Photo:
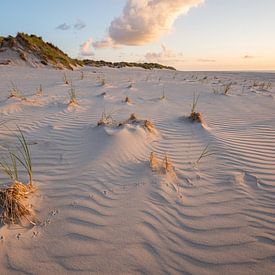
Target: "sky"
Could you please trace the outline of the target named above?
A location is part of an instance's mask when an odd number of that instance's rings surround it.
[[[176,67],[180,70],[275,70],[275,0],[114,0],[4,0],[0,0],[1,7],[0,28],[0,36],[16,35],[17,32],[23,32],[40,36],[45,40],[53,43],[72,57],[111,61],[148,62],[155,62]]]

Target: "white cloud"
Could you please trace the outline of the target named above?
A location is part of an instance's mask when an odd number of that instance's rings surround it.
[[[196,7],[200,4],[204,2],[204,0],[128,0],[121,16],[112,21],[109,27],[107,37],[113,41],[113,44],[124,45],[143,45],[157,40],[165,33],[171,30],[173,24],[178,17],[187,13],[192,7]]]
[[[91,39],[93,38],[89,38],[88,40],[81,45],[80,46],[80,50],[79,55],[85,57],[83,56],[88,57],[93,56],[94,54],[92,47],[93,40]]]

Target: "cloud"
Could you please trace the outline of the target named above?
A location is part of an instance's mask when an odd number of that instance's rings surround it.
[[[256,58],[254,56],[246,55],[241,58],[246,59],[251,59]]]
[[[86,24],[80,20],[78,20],[77,23],[74,24],[74,29],[76,30],[80,30],[86,27]]]
[[[56,29],[63,30],[69,30],[71,28],[70,25],[65,24],[67,23],[62,23],[64,24],[60,24],[60,25],[56,27]]]
[[[178,17],[187,13],[192,7],[196,7],[200,4],[204,2],[204,0],[128,0],[124,8],[121,16],[114,19],[109,26],[107,37],[113,41],[113,44],[124,45],[144,45],[155,41],[170,30],[171,30],[173,24]]]
[[[150,52],[145,55],[145,61],[148,62],[161,63],[169,65],[173,65],[180,64],[183,62],[184,62],[184,58],[183,53],[175,53],[164,44],[162,44],[162,48],[161,52],[156,53],[154,52]]]
[[[80,45],[80,48],[79,55],[85,57],[83,56],[87,57],[90,57],[94,55],[94,53],[92,49],[92,45],[93,41],[92,38],[89,38],[87,41]]]
[[[93,47],[97,49],[101,49],[105,48],[114,47],[114,45],[113,41],[110,37],[106,37],[106,38],[100,41],[97,41],[93,43]]]
[[[216,60],[212,59],[206,59],[202,58],[197,60],[199,62],[212,63],[216,62]]]

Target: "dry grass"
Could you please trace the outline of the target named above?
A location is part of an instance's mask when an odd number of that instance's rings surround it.
[[[43,94],[43,89],[41,84],[40,83],[38,90],[37,88],[36,95],[38,96],[42,96]]]
[[[113,117],[114,112],[112,111],[108,112],[107,113],[105,109],[102,113],[101,117],[97,124],[97,126],[115,126],[116,124],[116,123]]]
[[[170,159],[166,153],[162,161],[163,162],[160,162],[153,152],[151,152],[149,161],[152,172],[159,172],[160,174],[171,175],[175,175],[175,170],[171,160]]]
[[[31,192],[32,194],[35,190],[34,186],[30,184],[26,185],[16,181],[9,187],[0,189],[0,204],[1,212],[0,219],[3,224],[13,224],[20,223],[24,217],[26,219],[32,224],[35,225],[35,223],[28,218],[32,215],[31,210],[29,206],[26,205],[26,200]]]
[[[159,166],[159,161],[153,152],[151,152],[150,157],[150,167],[153,172],[154,172],[158,171],[160,164]]]
[[[131,99],[127,96],[126,95],[125,102],[128,103],[132,103]]]
[[[164,88],[163,86],[162,95],[160,98],[160,100],[164,100],[166,98]]]
[[[26,100],[26,97],[24,97],[19,89],[18,89],[16,84],[12,81],[11,82],[11,89],[9,90],[9,94],[8,99],[11,98],[17,98],[22,100]]]
[[[154,126],[152,122],[148,120],[144,120],[144,127],[150,132],[154,132],[155,127]]]
[[[78,105],[77,99],[76,96],[76,92],[72,82],[71,81],[71,85],[70,88],[68,92],[70,98],[69,105]]]
[[[196,112],[196,108],[198,103],[199,96],[196,97],[194,93],[192,106],[191,111],[191,113],[189,117],[190,120],[194,122],[198,122],[201,123],[203,122],[203,118],[201,113],[200,112]]]
[[[172,163],[170,159],[167,155],[166,153],[162,163],[162,169],[161,169],[164,174],[172,173],[174,172],[174,168]]]
[[[135,124],[140,125],[142,126],[150,132],[154,132],[155,128],[152,122],[148,120],[144,120],[138,119],[135,113],[132,113],[128,119],[123,122],[119,123],[119,127],[120,126],[127,124]]]
[[[65,73],[64,72],[63,79],[64,84],[69,85],[69,82]]]
[[[16,223],[20,223],[23,218],[26,218],[32,225],[36,224],[30,220],[29,217],[31,215],[31,211],[29,206],[27,206],[26,201],[30,193],[34,192],[36,188],[33,184],[32,179],[32,165],[30,151],[26,140],[22,132],[19,127],[18,129],[20,133],[17,137],[21,146],[17,149],[19,153],[11,152],[9,150],[10,164],[5,160],[0,160],[0,167],[3,173],[9,177],[12,182],[13,182],[11,186],[2,188],[0,190],[0,207],[1,211],[0,218],[1,222],[5,224]],[[29,184],[24,184],[19,181],[19,177],[17,167],[17,162],[23,166],[26,170],[28,174],[29,178]]]
[[[209,145],[208,143],[206,147],[205,147],[200,155],[196,161],[195,163],[194,161],[194,167],[198,167],[199,164],[202,159],[212,155],[215,153],[210,153],[208,150]]]
[[[223,94],[226,95],[228,94],[232,87],[232,83],[230,82],[231,83],[224,84],[224,85],[223,88],[224,86]]]

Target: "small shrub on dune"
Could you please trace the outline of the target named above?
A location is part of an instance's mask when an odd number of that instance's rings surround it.
[[[21,130],[19,129],[20,134],[17,137],[21,146],[18,149],[18,153],[10,152],[9,153],[10,164],[5,160],[0,161],[0,166],[3,173],[8,176],[12,183],[9,187],[5,187],[0,189],[0,205],[1,213],[0,218],[2,223],[9,224],[20,223],[23,218],[27,219],[31,224],[35,225],[35,223],[30,220],[31,210],[26,201],[29,195],[35,191],[36,189],[32,181],[32,166],[30,152],[28,145],[24,136]],[[21,164],[26,170],[29,176],[29,183],[25,184],[19,181],[19,179],[17,167],[17,163]]]
[[[197,112],[196,113],[196,109],[198,102],[199,96],[196,97],[195,94],[194,94],[192,106],[191,111],[191,115],[190,113],[189,119],[194,122],[198,122],[201,123],[203,122],[203,118],[201,113]]]

